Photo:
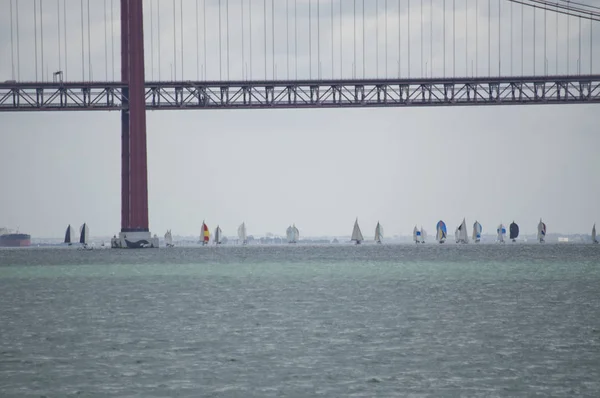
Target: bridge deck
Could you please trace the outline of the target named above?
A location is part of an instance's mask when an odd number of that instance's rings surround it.
[[[483,105],[566,104],[600,103],[600,75],[573,75],[567,76],[485,77],[409,79],[302,80],[254,81],[170,81],[146,82],[146,105],[149,110],[172,109],[218,109],[384,107]],[[124,84],[120,82],[0,82],[0,111],[29,111],[122,110]]]

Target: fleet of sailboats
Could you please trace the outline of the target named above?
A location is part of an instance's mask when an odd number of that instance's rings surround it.
[[[85,223],[79,228],[79,239],[77,240],[73,227],[69,224],[65,232],[64,243],[70,246],[75,243],[81,243],[80,248],[87,249],[94,248],[88,246],[89,238],[89,226]],[[455,237],[456,243],[469,244],[465,217],[455,231]],[[441,219],[436,226],[436,241],[443,244],[447,238],[447,226]],[[288,243],[297,243],[299,239],[299,229],[293,224],[286,229],[286,236]],[[350,240],[356,244],[361,244],[364,239],[356,217]],[[426,232],[421,225],[420,229],[415,225],[413,231],[413,242],[418,243],[425,243]],[[482,237],[482,225],[476,220],[473,225],[472,240],[476,243],[480,242]],[[513,220],[509,227],[509,239],[514,243],[519,236],[519,225]],[[537,239],[540,243],[544,243],[546,235],[546,225],[541,218],[538,224]],[[208,244],[211,236],[207,225],[203,220],[200,239],[202,245]],[[384,234],[382,225],[378,221],[375,228],[374,241],[380,245],[383,240]],[[238,227],[238,237],[242,244],[247,244],[248,240],[245,222]],[[505,225],[500,223],[497,228],[497,242],[504,243],[507,231]],[[223,244],[223,236],[221,228],[217,226],[214,232],[213,240],[216,245]],[[166,247],[174,247],[172,233],[170,229],[164,234],[164,240]],[[594,222],[591,233],[591,242],[597,244],[596,224]]]
[[[379,222],[378,222],[376,226],[375,233],[375,237],[374,239],[376,243],[380,244],[382,243],[383,235],[383,229]]]
[[[356,218],[352,233],[351,237],[351,241],[354,241],[357,245],[361,243],[364,239],[357,220]]]
[[[479,243],[481,239],[482,229],[482,228],[481,224],[477,221],[475,221],[475,222],[473,225],[473,231],[472,238],[475,243]]]

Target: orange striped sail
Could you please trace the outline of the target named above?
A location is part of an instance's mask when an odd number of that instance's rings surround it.
[[[203,245],[208,244],[209,242],[210,234],[208,226],[203,222],[201,232],[201,237]]]

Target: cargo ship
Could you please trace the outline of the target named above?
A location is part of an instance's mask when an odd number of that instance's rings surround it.
[[[31,245],[31,236],[28,234],[24,234],[16,232],[17,233],[12,233],[8,230],[4,228],[0,228],[0,247],[27,247]]]

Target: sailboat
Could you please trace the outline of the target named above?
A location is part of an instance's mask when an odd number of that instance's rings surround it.
[[[466,244],[468,243],[468,237],[466,223],[466,221],[463,217],[463,220],[461,224],[457,229],[458,233],[457,239],[457,243],[461,243]]]
[[[459,229],[458,226],[455,230],[454,234],[455,238],[455,243],[459,243]]]
[[[537,238],[540,243],[544,243],[545,241],[546,231],[546,227],[545,223],[543,223],[541,217],[538,225],[538,229]]]
[[[441,220],[437,223],[436,228],[436,240],[441,244],[442,242],[443,244],[447,237],[447,233],[446,224]]]
[[[355,223],[353,229],[352,235],[351,237],[351,241],[355,241],[357,243],[355,244],[360,244],[364,239],[358,224],[358,222],[356,218]]]
[[[201,234],[200,238],[203,246],[209,243],[210,236],[210,232],[208,227],[205,223],[204,220],[201,229]]]
[[[165,242],[166,247],[174,247],[172,235],[171,230],[167,230],[167,231],[164,236]]]
[[[594,223],[592,230],[592,242],[596,244],[598,244],[599,243],[596,237],[596,228]]]
[[[510,234],[509,237],[512,241],[512,242],[516,242],[516,239],[519,235],[519,227],[514,221],[510,224],[509,229]]]
[[[295,227],[295,223],[293,226],[289,226],[286,231],[286,237],[287,239],[289,244],[296,243],[299,239],[299,230]]]
[[[472,238],[474,242],[479,243],[481,239],[482,228],[481,224],[477,221],[473,224],[473,233]]]
[[[243,245],[247,244],[247,240],[246,227],[244,221],[238,228],[238,237],[242,242]]]
[[[497,227],[497,241],[500,243],[505,243],[505,240],[504,240],[506,233],[506,229],[502,223]]]
[[[219,225],[218,225],[215,230],[214,235],[214,241],[216,245],[218,245],[222,243],[222,231]]]
[[[79,243],[81,243],[83,249],[91,249],[91,247],[88,247],[89,235],[89,228],[85,222],[80,228],[80,236]]]
[[[69,223],[65,233],[64,243],[69,244],[67,245],[71,246],[74,240],[75,236],[74,230],[73,229]]]
[[[425,231],[422,226],[420,231],[421,235],[421,243],[425,244],[425,239],[427,235],[426,231]]]
[[[421,231],[418,230],[416,224],[413,230],[413,239],[416,244],[421,243],[422,235]]]
[[[378,221],[375,231],[375,239],[373,239],[379,244],[383,243],[381,241],[383,237],[383,229],[379,222]]]

